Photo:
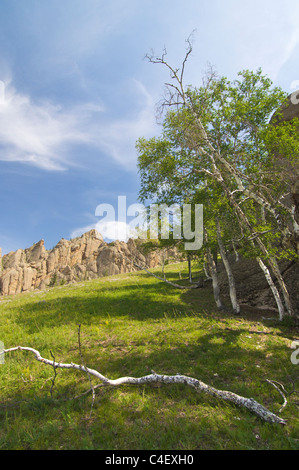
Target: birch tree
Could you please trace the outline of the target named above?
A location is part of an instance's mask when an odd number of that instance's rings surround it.
[[[277,163],[277,152],[283,153],[288,162],[288,171],[296,168],[299,150],[298,127],[299,123],[295,121],[274,125],[270,124],[270,118],[286,99],[286,94],[279,88],[273,87],[269,78],[265,77],[260,69],[255,72],[246,70],[239,73],[237,79],[232,82],[210,70],[199,87],[184,86],[184,73],[187,61],[192,51],[192,44],[188,39],[186,55],[180,68],[175,68],[168,63],[166,51],[159,58],[153,54],[146,56],[150,62],[164,66],[170,74],[170,80],[166,84],[165,95],[160,107],[163,124],[162,135],[158,138],[147,139],[140,138],[137,143],[138,163],[141,181],[140,199],[161,197],[166,201],[195,201],[199,193],[203,194],[205,189],[215,185],[222,198],[226,198],[234,214],[244,244],[247,240],[250,247],[256,250],[255,256],[261,267],[269,265],[270,272],[263,269],[270,287],[274,285],[272,275],[277,280],[280,292],[274,292],[279,305],[281,319],[287,315],[294,316],[294,310],[289,293],[279,268],[278,259],[286,257],[294,259],[298,257],[299,228],[295,218],[295,210],[288,200],[290,185],[286,178],[281,178],[281,171]]]

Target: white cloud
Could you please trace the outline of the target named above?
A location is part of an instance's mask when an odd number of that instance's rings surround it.
[[[100,105],[92,104],[76,107],[70,110],[64,110],[59,106],[46,102],[35,103],[30,97],[19,93],[8,83],[1,82],[0,116],[0,144],[1,148],[0,160],[27,162],[47,170],[62,170],[71,162],[67,151],[71,145],[78,143],[89,144],[90,138],[85,129],[85,121],[93,112],[102,110]]]
[[[124,222],[117,221],[112,221],[104,222],[106,221],[101,221],[97,223],[76,229],[72,231],[70,238],[74,238],[79,237],[90,230],[95,229],[103,236],[104,240],[111,241],[119,240],[120,241],[128,241],[129,238],[137,238],[137,231],[128,224]]]
[[[109,222],[98,222],[94,228],[100,233],[101,233],[104,239],[115,240],[126,241],[130,238],[135,237],[135,232],[131,229],[129,225],[124,222],[116,221],[111,221]]]
[[[86,103],[67,109],[49,102],[34,102],[30,97],[18,92],[12,87],[10,82],[5,83],[0,81],[0,160],[28,163],[47,170],[63,170],[76,163],[72,156],[73,145],[80,144],[97,148],[125,167],[131,168],[136,161],[135,143],[137,138],[154,130],[155,121],[154,121],[152,100],[140,82],[134,82],[137,90],[142,97],[143,103],[140,110],[133,117],[108,120],[103,103]]]

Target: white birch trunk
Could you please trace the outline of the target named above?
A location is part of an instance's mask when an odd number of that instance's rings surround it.
[[[283,320],[285,316],[285,310],[279,293],[273,281],[270,273],[268,268],[267,267],[263,262],[260,257],[257,257],[257,260],[260,266],[264,273],[268,283],[270,287],[276,302],[278,308],[279,314],[279,320]]]
[[[207,271],[206,267],[206,263],[204,261],[203,265],[203,269],[206,277],[206,280],[210,280],[211,278],[211,277]]]
[[[269,259],[269,263],[272,269],[272,270],[276,277],[282,291],[286,308],[289,316],[295,316],[291,301],[290,296],[281,273],[277,262],[275,258],[274,257],[270,257]]]
[[[210,249],[209,246],[206,251],[207,260],[212,280],[213,292],[215,301],[218,309],[223,309],[223,305],[221,300],[220,291],[216,266]]]
[[[236,248],[234,241],[232,241],[232,245],[235,255],[235,259],[237,263],[239,260],[239,254]]]
[[[192,283],[192,274],[191,259],[189,255],[188,257],[188,268],[189,278],[189,282]]]
[[[221,237],[219,221],[217,219],[216,224],[217,238],[220,252],[225,268],[227,274],[229,286],[229,290],[231,302],[233,309],[233,313],[237,315],[240,313],[240,306],[237,299],[237,295],[236,291],[235,282],[232,270],[227,256],[225,250]]]

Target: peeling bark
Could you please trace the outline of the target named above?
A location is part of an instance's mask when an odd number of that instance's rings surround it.
[[[67,364],[43,358],[38,350],[28,347],[17,346],[9,349],[3,350],[4,354],[15,351],[27,351],[33,353],[36,359],[40,362],[54,368],[73,369],[85,372],[89,376],[93,376],[99,379],[103,385],[116,387],[124,385],[138,385],[154,383],[171,384],[184,384],[192,387],[199,392],[204,392],[212,396],[232,403],[238,406],[244,407],[256,415],[261,419],[270,423],[286,424],[285,420],[271,412],[262,405],[252,398],[246,398],[229,391],[219,390],[197,379],[183,375],[178,374],[173,376],[153,373],[149,375],[141,377],[121,377],[117,379],[110,379],[104,376],[99,372],[82,365],[71,363]]]

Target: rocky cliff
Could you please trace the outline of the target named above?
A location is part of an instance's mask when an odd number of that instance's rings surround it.
[[[98,278],[103,276],[135,271],[133,261],[153,267],[159,264],[160,258],[156,253],[144,256],[138,248],[134,240],[130,239],[127,243],[117,241],[109,244],[104,241],[100,233],[95,230],[91,230],[80,237],[71,240],[61,239],[57,245],[51,250],[46,250],[43,239],[28,249],[20,249],[2,256],[2,263],[0,249],[0,295],[9,295],[29,291],[37,288],[42,289],[48,286]]]

